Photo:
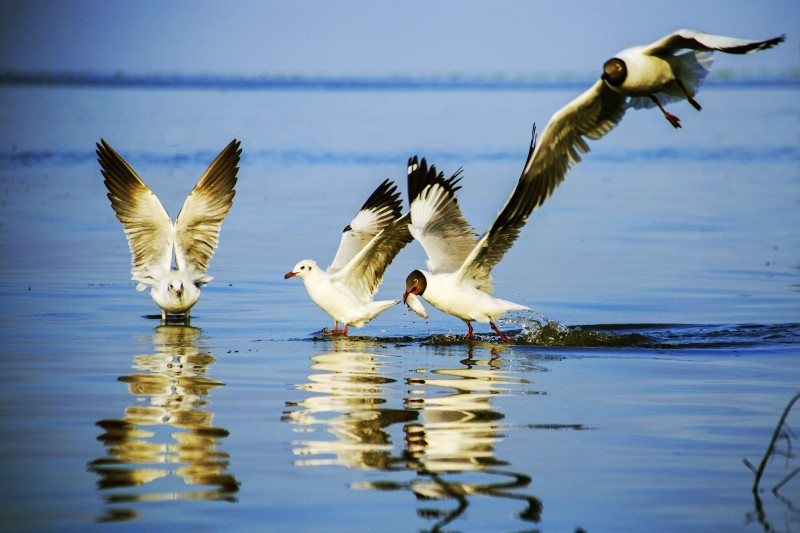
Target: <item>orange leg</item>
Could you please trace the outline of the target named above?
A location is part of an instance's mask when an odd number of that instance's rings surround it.
[[[681,80],[676,78],[676,82],[679,87],[683,92],[689,102],[696,110],[700,111],[702,108],[700,104],[690,95]]]
[[[504,335],[497,327],[493,322],[489,322],[492,328],[500,337],[502,339],[504,343],[509,344],[515,344],[515,342]]]
[[[470,340],[473,333],[473,328],[470,322],[467,322],[467,327],[468,325],[469,330],[466,336],[465,335],[465,340]]]
[[[663,108],[661,104],[655,96],[651,95],[649,96],[656,104],[673,127],[677,129],[681,127],[680,123],[680,119],[676,116],[669,113]]]
[[[342,331],[342,336],[347,336],[348,330],[348,324],[344,324],[344,328]]]

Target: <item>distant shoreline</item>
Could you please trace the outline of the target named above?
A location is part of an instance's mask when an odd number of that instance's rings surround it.
[[[296,90],[331,91],[478,91],[493,90],[518,91],[583,90],[596,80],[596,76],[575,74],[487,75],[461,75],[456,73],[439,76],[386,76],[382,77],[350,76],[335,77],[295,75],[274,75],[252,76],[219,75],[148,74],[68,72],[22,72],[7,70],[0,73],[0,85],[13,86],[94,87],[107,88],[200,89],[277,91]],[[795,70],[773,74],[728,71],[722,70],[709,75],[706,86],[729,88],[800,88],[800,72]]]

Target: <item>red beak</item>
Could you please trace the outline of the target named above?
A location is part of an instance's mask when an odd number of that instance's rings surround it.
[[[415,287],[410,290],[405,291],[403,295],[403,302],[405,305],[407,298],[407,296],[410,294],[416,294],[417,292],[417,288]]]
[[[284,279],[289,279],[289,278],[297,276],[297,273],[293,272],[289,272],[285,274]]]

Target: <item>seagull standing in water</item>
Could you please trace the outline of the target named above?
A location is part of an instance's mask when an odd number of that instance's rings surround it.
[[[174,224],[156,196],[125,161],[104,140],[97,144],[98,158],[111,205],[124,228],[132,254],[132,279],[138,282],[137,290],[142,291],[149,287],[151,296],[161,310],[162,324],[166,322],[167,314],[185,313],[185,323],[190,322],[190,309],[200,298],[200,287],[214,278],[206,273],[208,264],[218,243],[221,224],[232,206],[241,151],[239,142],[234,140],[216,157],[188,196]],[[173,253],[177,267],[173,268]]]
[[[395,184],[387,179],[372,193],[350,224],[344,228],[338,250],[330,266],[324,271],[314,260],[306,259],[296,264],[291,271],[285,274],[284,279],[295,277],[301,278],[309,295],[316,304],[334,319],[335,324],[331,334],[347,335],[349,326],[360,328],[387,309],[398,304],[400,300],[372,301],[386,270],[399,251],[412,240],[409,230],[409,214],[402,215],[402,200]],[[339,330],[340,321],[344,328]]]
[[[680,119],[664,110],[663,104],[685,99],[698,111],[702,108],[694,97],[711,68],[713,61],[713,52],[718,51],[733,54],[747,54],[771,48],[785,40],[785,35],[762,41],[753,41],[709,34],[689,29],[684,29],[675,32],[649,45],[632,47],[622,51],[604,63],[602,78],[603,86],[597,88],[598,92],[610,90],[629,98],[628,106],[635,108],[650,108],[657,105],[673,127],[681,128]],[[677,56],[679,50],[690,50]]]

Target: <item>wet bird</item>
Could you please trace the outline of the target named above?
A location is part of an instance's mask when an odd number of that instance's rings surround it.
[[[206,273],[208,264],[218,244],[221,225],[232,205],[241,151],[239,142],[234,139],[213,161],[188,196],[174,223],[156,196],[116,151],[104,140],[97,144],[97,153],[109,199],[118,219],[122,223],[132,254],[132,279],[138,282],[136,290],[143,291],[149,287],[151,296],[161,310],[162,323],[166,323],[167,314],[185,314],[185,323],[190,322],[190,310],[200,297],[200,288],[214,278]]]
[[[603,86],[596,86],[596,97],[602,97],[602,93],[609,90],[630,99],[627,105],[634,108],[650,108],[657,105],[671,125],[676,128],[681,127],[680,118],[665,111],[663,104],[685,99],[698,111],[702,108],[694,97],[711,68],[713,61],[713,52],[718,51],[733,54],[746,54],[771,48],[785,40],[785,35],[762,41],[753,41],[709,34],[689,29],[684,29],[675,32],[649,45],[632,47],[624,50],[605,62],[601,78]],[[681,49],[689,51],[676,56]]]
[[[309,295],[316,304],[334,319],[335,324],[331,334],[347,335],[349,326],[360,328],[389,308],[398,304],[400,300],[372,301],[386,270],[400,250],[413,239],[409,231],[409,214],[402,215],[402,200],[395,184],[385,179],[370,196],[352,221],[344,228],[338,250],[331,265],[324,271],[314,260],[306,259],[298,262],[291,271],[285,274],[284,279],[295,277],[301,278]],[[339,331],[339,323],[343,324],[343,329]]]

